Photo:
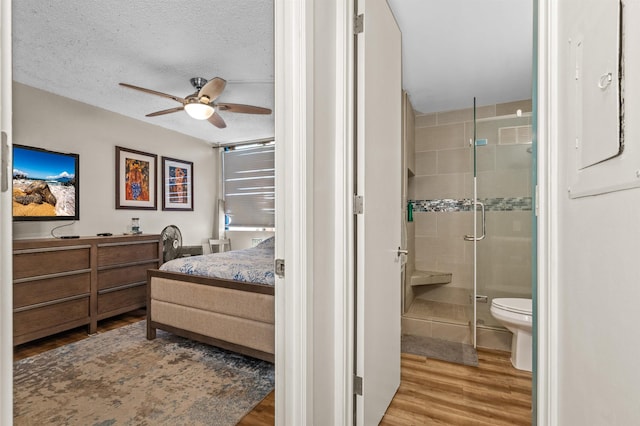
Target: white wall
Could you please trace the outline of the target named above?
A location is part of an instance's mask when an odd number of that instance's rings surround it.
[[[575,110],[572,106],[575,65],[572,61],[569,40],[585,30],[584,23],[590,12],[597,9],[602,0],[567,0],[558,3],[559,14],[557,70],[551,70],[558,84],[557,105],[552,102],[551,111],[557,110],[557,146],[551,141],[551,159],[557,154],[559,175],[557,207],[559,215],[549,219],[557,222],[559,255],[557,259],[558,281],[550,291],[556,293],[558,345],[558,372],[557,425],[627,425],[640,423],[640,374],[638,368],[640,345],[637,316],[640,302],[640,276],[638,243],[640,239],[640,189],[631,189],[589,197],[570,199],[567,192],[573,159],[576,119]],[[640,59],[640,31],[635,23],[640,15],[640,1],[628,0],[626,4],[629,18],[627,28],[626,139],[627,149],[617,161],[619,167],[628,167],[634,177],[640,166],[637,155],[640,145]],[[618,1],[608,1],[608,5],[616,5]]]
[[[57,234],[94,235],[101,232],[109,232],[115,235],[126,232],[132,217],[139,217],[143,233],[160,233],[165,226],[172,224],[178,226],[182,233],[184,245],[200,245],[213,235],[215,206],[217,197],[217,163],[214,150],[205,141],[184,135],[21,84],[14,82],[13,111],[13,143],[80,154],[80,219],[74,225],[57,230]],[[115,210],[115,145],[158,155],[158,210]],[[161,156],[193,162],[194,180],[194,211],[162,211],[161,184]],[[50,237],[51,229],[66,222],[51,221],[47,222],[14,222],[13,229],[14,238]]]

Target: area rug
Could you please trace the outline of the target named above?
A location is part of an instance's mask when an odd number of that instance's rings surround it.
[[[145,339],[146,321],[141,321],[118,329],[94,335],[86,339],[14,363],[14,425],[21,425],[189,425],[234,425],[274,388],[274,371],[273,364],[192,341],[158,330],[156,340],[149,341]]]
[[[401,350],[404,353],[408,353],[460,364],[471,366],[478,366],[478,358],[476,350],[472,345],[449,341],[428,337],[409,335],[402,335]]]

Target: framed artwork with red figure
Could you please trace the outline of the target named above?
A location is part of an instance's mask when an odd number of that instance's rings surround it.
[[[157,155],[116,146],[116,209],[124,209],[157,210]]]
[[[162,157],[162,210],[173,210],[194,211],[193,183],[193,163],[188,161],[179,160],[174,158]]]

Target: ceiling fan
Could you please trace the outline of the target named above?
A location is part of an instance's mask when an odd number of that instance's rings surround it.
[[[208,120],[210,123],[219,128],[225,128],[226,124],[222,117],[218,114],[218,111],[224,111],[249,114],[271,114],[271,109],[249,105],[230,103],[214,103],[226,86],[226,80],[216,77],[208,81],[201,77],[194,77],[189,80],[196,91],[184,98],[125,83],[118,83],[122,86],[174,100],[182,104],[181,106],[146,114],[147,118],[176,112],[184,110],[193,118],[201,120]]]

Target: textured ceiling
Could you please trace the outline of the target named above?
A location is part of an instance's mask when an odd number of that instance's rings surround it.
[[[423,113],[467,108],[473,105],[473,97],[477,98],[478,106],[532,98],[533,15],[533,0],[388,0],[402,32],[403,84],[415,109]]]
[[[250,104],[274,109],[273,1],[267,0],[13,0],[13,47],[14,79],[18,82],[196,137],[211,143],[226,143],[274,137],[274,115],[253,115],[220,112],[227,123],[227,129],[219,129],[205,121],[192,120],[184,111],[147,119],[145,114],[178,106],[174,101],[121,87],[117,83],[123,82],[182,97],[194,91],[188,80],[193,77],[222,77],[229,82],[219,101]],[[532,38],[532,0],[388,0],[402,31],[403,45],[403,83],[416,110],[423,113],[470,107],[474,96],[481,105],[531,98]]]
[[[274,91],[273,6],[271,1],[259,0],[107,0],[101,1],[89,0],[13,0],[13,54],[14,80],[50,92],[193,136],[212,143],[231,142],[274,137],[274,115],[255,115],[221,112],[228,128],[219,129],[207,122],[192,119],[182,112],[151,118],[144,117],[147,113],[179,106],[175,101],[120,87],[117,83],[124,82],[183,97],[195,91],[188,80],[197,76],[207,78],[218,76],[227,80],[227,87],[218,100],[222,102],[250,104],[274,109]]]

